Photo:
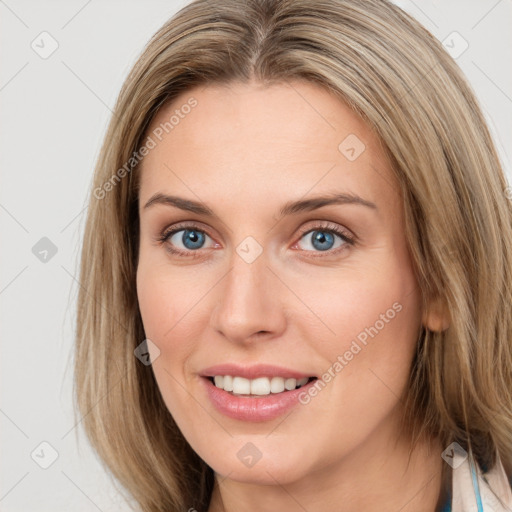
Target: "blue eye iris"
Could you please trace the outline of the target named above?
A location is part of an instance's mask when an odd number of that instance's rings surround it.
[[[315,248],[321,251],[329,250],[333,246],[334,242],[334,238],[333,234],[325,231],[313,231],[311,237],[312,235],[312,243]]]
[[[205,238],[204,234],[199,231],[193,230],[184,230],[182,237],[182,242],[187,249],[196,249],[201,247],[204,243]]]

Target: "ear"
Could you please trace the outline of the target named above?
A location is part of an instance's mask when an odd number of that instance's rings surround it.
[[[430,331],[439,332],[446,330],[450,325],[450,314],[446,302],[440,298],[436,298],[430,302],[428,309],[424,313],[422,319],[422,325]]]

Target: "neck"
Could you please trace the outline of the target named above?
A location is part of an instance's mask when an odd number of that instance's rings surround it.
[[[386,429],[382,426],[366,440],[364,445],[358,447],[335,463],[309,472],[301,479],[284,485],[276,481],[275,485],[259,485],[231,480],[215,474],[215,484],[208,512],[231,512],[242,510],[249,512],[264,512],[301,509],[328,512],[346,512],[356,510],[368,512],[380,512],[384,510],[396,510],[402,512],[436,512],[446,498],[446,489],[448,474],[441,456],[443,448],[438,441],[419,441],[412,452],[409,443],[402,441],[395,443],[391,435],[397,429]]]

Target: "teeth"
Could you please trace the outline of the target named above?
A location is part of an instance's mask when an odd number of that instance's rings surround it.
[[[251,381],[248,379],[240,377],[234,377],[233,380],[233,393],[236,394],[250,394],[251,390]]]
[[[250,381],[250,393],[254,395],[266,395],[270,394],[271,390],[269,378],[263,377],[259,378]]]
[[[223,389],[226,391],[233,391],[233,377],[231,376],[224,376],[223,379]],[[221,386],[216,386],[219,387]]]
[[[306,377],[301,379],[276,377],[269,378],[267,377],[260,377],[252,380],[237,376],[214,376],[214,383],[216,387],[233,393],[235,395],[256,395],[261,396],[268,395],[272,393],[280,393],[286,390],[293,390],[306,384],[310,380]]]
[[[285,387],[285,389],[290,390],[294,390],[297,384],[297,383],[296,379],[292,378],[288,378],[290,379],[286,379],[284,383]]]
[[[278,393],[283,392],[285,388],[284,379],[280,377],[273,377],[270,383],[270,388],[272,393]]]

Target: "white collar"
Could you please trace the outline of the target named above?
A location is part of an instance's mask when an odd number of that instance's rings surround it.
[[[512,512],[512,493],[511,486],[498,455],[497,462],[493,469],[483,474],[478,465],[466,454],[455,453],[452,470],[452,495],[451,512]]]

